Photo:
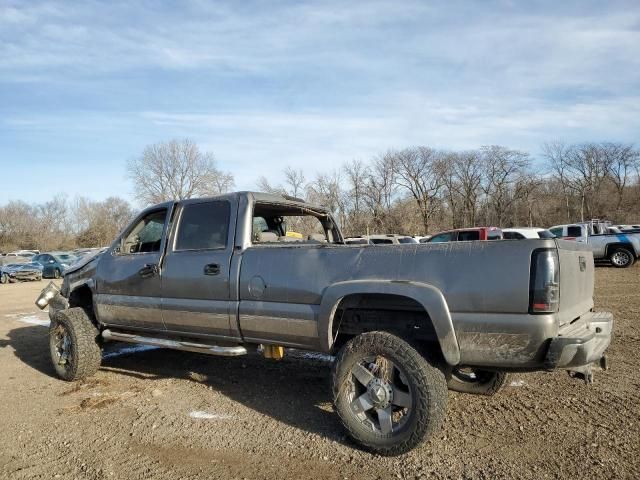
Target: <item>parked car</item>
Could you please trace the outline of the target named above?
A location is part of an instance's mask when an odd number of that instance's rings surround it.
[[[18,251],[10,252],[4,255],[4,256],[9,257],[17,257],[30,258],[37,254],[32,251],[24,250],[20,250]]]
[[[370,241],[366,238],[359,236],[357,237],[348,237],[344,239],[344,243],[350,245],[359,244],[357,245],[370,244]]]
[[[32,261],[40,263],[43,267],[43,276],[46,278],[60,278],[64,273],[77,259],[75,256],[65,252],[50,252],[37,255],[32,258]]]
[[[555,238],[555,235],[547,229],[536,227],[514,227],[510,228],[506,228],[502,229],[503,239],[527,239],[550,238]]]
[[[376,245],[406,244],[414,244],[418,243],[413,237],[404,235],[394,234],[373,234],[362,237],[368,239],[369,243]]]
[[[29,280],[40,281],[42,278],[43,267],[38,263],[15,263],[11,264],[0,266],[0,283],[5,284],[9,282],[15,282],[25,280]]]
[[[438,430],[446,414],[447,387],[461,392],[493,394],[505,383],[506,372],[565,369],[591,382],[593,362],[606,367],[604,353],[610,342],[613,322],[611,313],[593,311],[594,266],[588,245],[545,238],[523,242],[460,242],[453,246],[431,243],[416,249],[407,244],[377,248],[366,245],[347,246],[330,212],[322,207],[269,194],[242,192],[204,199],[170,201],[143,210],[102,255],[78,263],[65,273],[60,292],[52,282],[35,301],[40,308],[50,307],[49,351],[56,373],[68,382],[93,375],[100,367],[102,342],[114,340],[217,355],[237,356],[260,350],[268,359],[282,359],[285,346],[337,355],[332,369],[334,406],[350,436],[364,448],[390,456],[407,451]],[[323,242],[315,239],[284,240],[289,217],[302,215],[323,233]]]
[[[627,268],[633,265],[640,256],[640,236],[636,234],[624,233],[610,233],[611,225],[607,222],[593,221],[589,222],[561,225],[557,225],[549,228],[550,232],[558,237],[575,241],[589,245],[593,252],[594,260],[607,260],[616,268]]]
[[[427,243],[436,243],[458,241],[468,241],[493,240],[502,239],[502,230],[496,227],[475,227],[471,228],[456,229],[437,233],[427,240]]]

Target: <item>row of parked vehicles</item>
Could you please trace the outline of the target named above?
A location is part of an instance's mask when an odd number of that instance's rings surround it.
[[[58,279],[75,263],[84,257],[98,249],[79,249],[72,251],[61,251],[41,252],[38,250],[21,250],[0,255],[0,284],[13,283],[20,281],[39,281],[43,278],[49,278]]]
[[[595,261],[608,261],[615,267],[622,268],[631,267],[640,256],[640,225],[614,225],[610,222],[595,219],[589,222],[552,226],[548,229],[536,227],[501,228],[493,227],[476,227],[450,230],[437,233],[433,235],[420,237],[394,234],[379,234],[345,238],[345,244],[373,244],[378,245],[432,243],[487,240],[511,240],[553,238],[560,238],[590,245]]]

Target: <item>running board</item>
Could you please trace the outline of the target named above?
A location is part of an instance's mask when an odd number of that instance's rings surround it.
[[[228,347],[212,345],[158,338],[146,337],[139,335],[117,332],[106,329],[101,334],[104,340],[109,340],[148,345],[179,350],[222,356],[239,356],[248,354],[246,348],[240,345]]]

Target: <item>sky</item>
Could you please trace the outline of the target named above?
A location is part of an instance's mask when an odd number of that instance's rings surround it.
[[[43,203],[58,193],[100,200],[115,194],[133,201],[132,186],[126,178],[126,162],[141,154],[146,144],[189,137],[215,156],[219,167],[234,174],[237,189],[254,189],[260,175],[277,184],[285,166],[302,167],[308,176],[338,168],[351,159],[367,160],[388,149],[419,145],[450,150],[470,149],[495,143],[527,151],[537,158],[544,142],[620,141],[640,144],[640,2],[598,1],[334,1],[167,1],[52,2],[0,0],[0,205],[12,199]]]

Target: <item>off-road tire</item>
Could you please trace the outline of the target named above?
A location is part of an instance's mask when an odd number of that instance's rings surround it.
[[[632,266],[635,262],[635,258],[633,253],[628,249],[624,247],[617,247],[611,251],[609,255],[609,259],[612,265],[616,268],[628,268]],[[627,260],[624,264],[615,258],[626,258]]]
[[[52,362],[58,376],[67,381],[75,381],[89,377],[97,372],[101,364],[102,354],[98,339],[99,332],[84,309],[76,307],[58,311],[55,315],[50,325],[49,334],[50,351]],[[59,361],[56,345],[56,336],[59,328],[63,328],[68,336],[70,349],[68,355],[68,360],[63,365]]]
[[[355,442],[371,452],[386,456],[397,455],[407,452],[426,440],[441,426],[445,416],[448,396],[445,377],[441,371],[433,366],[408,343],[395,335],[385,332],[369,332],[357,336],[346,343],[339,352],[334,363],[332,373],[334,406],[349,435]],[[363,359],[373,355],[379,355],[389,359],[403,370],[412,396],[412,405],[407,417],[407,421],[400,429],[387,434],[375,431],[365,425],[354,416],[348,398],[348,384],[352,367]]]
[[[499,372],[475,369],[474,372],[477,377],[473,380],[467,380],[456,374],[454,370],[449,371],[446,376],[447,378],[447,386],[450,390],[458,392],[478,395],[493,396],[501,390],[508,380],[508,374],[505,372]]]

